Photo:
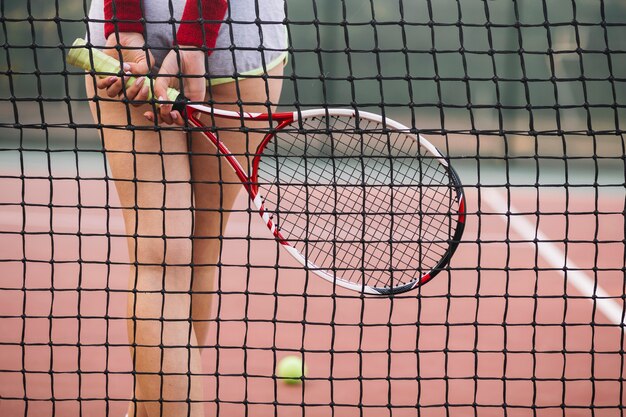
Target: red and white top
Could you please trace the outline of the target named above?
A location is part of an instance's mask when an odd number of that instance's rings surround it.
[[[216,43],[220,24],[228,8],[227,0],[187,0],[185,6],[175,40],[180,45],[203,47],[209,48],[209,54]],[[105,26],[105,39],[117,29],[120,32],[129,32],[144,33],[144,26],[140,21],[142,14],[140,0],[104,0],[104,6]],[[111,20],[116,18],[116,24]]]

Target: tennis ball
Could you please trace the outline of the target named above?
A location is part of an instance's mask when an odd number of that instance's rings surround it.
[[[287,356],[280,360],[277,366],[276,375],[280,378],[287,384],[298,384],[302,382],[302,377],[306,375],[308,371],[306,367],[303,363],[300,357],[296,356]]]

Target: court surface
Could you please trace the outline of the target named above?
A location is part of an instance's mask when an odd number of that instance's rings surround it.
[[[203,353],[209,415],[232,416],[462,416],[466,415],[497,416],[618,416],[623,399],[624,187],[565,187],[549,184],[561,174],[544,170],[541,186],[506,187],[502,174],[509,173],[508,184],[526,178],[526,165],[497,165],[481,168],[480,187],[476,186],[478,171],[469,164],[458,164],[466,190],[468,214],[466,233],[449,269],[422,288],[393,298],[358,297],[303,271],[272,241],[257,214],[246,212],[247,200],[242,193],[225,236],[212,333]],[[112,185],[102,181],[102,161],[98,153],[79,154],[81,179],[77,182],[73,152],[53,154],[49,165],[44,152],[19,160],[6,155],[0,168],[0,275],[3,279],[0,294],[0,416],[123,416],[132,394],[132,370],[126,335],[127,257],[121,215]],[[287,386],[273,376],[276,361],[288,354],[303,355],[309,372],[303,385]]]

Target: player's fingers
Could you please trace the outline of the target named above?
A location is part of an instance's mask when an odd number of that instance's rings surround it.
[[[134,99],[138,106],[146,103],[149,99],[150,95],[149,96],[150,87],[149,82],[146,78],[143,83]]]
[[[116,79],[111,85],[106,88],[106,93],[108,97],[113,98],[118,97],[122,91],[123,87],[123,79],[119,77],[115,77]]]
[[[173,123],[179,118],[176,111],[176,113],[172,111],[173,103],[165,103],[170,100],[167,95],[167,91],[169,84],[169,77],[161,77],[156,80],[155,86],[155,95],[161,103],[158,110],[160,120],[165,123],[169,124]]]
[[[151,99],[154,97],[159,97],[159,93],[158,80],[154,81],[146,77],[145,77],[143,82],[142,82],[139,90],[134,100],[138,103],[145,102],[149,103],[152,109],[155,108]],[[142,113],[145,118],[153,122],[157,119],[153,109],[149,111]],[[159,104],[157,103],[156,111],[158,114],[158,108]]]
[[[101,78],[97,78],[96,83],[96,87],[101,90],[106,89],[112,85],[112,84],[119,78],[115,76],[111,76],[109,77]]]
[[[173,124],[176,119],[172,110],[171,111],[172,105],[170,104],[162,104],[159,108],[159,117],[162,122],[168,124]],[[163,96],[159,96],[159,100],[160,102],[165,101],[168,99]]]
[[[173,123],[179,126],[183,126],[185,123],[185,122],[181,114],[177,111],[173,111],[169,113],[173,120]]]
[[[137,106],[144,104],[145,103],[141,103],[138,96],[141,91],[146,83],[146,77],[140,76],[133,80],[132,83],[127,84],[125,90],[126,96],[129,100],[133,100],[132,105]]]
[[[145,76],[149,75],[149,70],[147,65],[145,61],[143,62],[133,62],[128,64],[128,68],[129,68],[127,72],[129,72],[138,77]]]
[[[144,112],[143,116],[148,120],[152,122],[155,122],[155,118],[158,118],[159,122],[159,123],[172,124],[182,125],[181,120],[183,119],[179,116],[173,117],[174,116],[169,116],[165,118],[159,118],[159,116],[154,114],[152,111],[147,111],[149,112]],[[174,113],[178,114],[178,111]]]
[[[169,103],[163,104],[159,107],[159,116],[161,121],[168,124],[174,124],[183,125],[184,121],[179,112],[172,109],[173,105],[174,104]],[[159,101],[163,102],[170,100],[165,96],[160,96]]]
[[[143,116],[148,120],[152,122],[154,122],[154,113],[150,111],[146,112],[144,112]]]

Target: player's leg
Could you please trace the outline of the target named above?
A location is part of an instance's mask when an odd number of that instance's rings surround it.
[[[191,239],[193,226],[192,195],[187,137],[183,132],[143,130],[103,129],[102,134],[111,176],[114,181],[122,207],[128,243],[130,266],[130,293],[128,298],[129,336],[133,356],[136,387],[137,410],[129,409],[129,416],[150,417],[180,415],[203,416],[202,404],[203,394],[200,382],[186,375],[200,373],[200,355],[198,349],[187,349],[188,345],[194,346],[198,343],[190,323],[191,307]],[[105,125],[130,126],[150,126],[141,114],[147,109],[128,107],[119,102],[100,101],[97,106],[92,102],[91,109],[96,121]],[[93,96],[93,80],[87,76],[87,91],[89,98]]]
[[[223,233],[237,195],[243,191],[240,181],[225,160],[219,160],[214,147],[202,135],[194,135],[192,141],[192,160],[191,165],[196,212],[194,234],[193,260],[195,264],[193,282],[192,315],[198,340],[201,345],[205,343],[210,325],[212,292],[217,271],[216,264],[220,255],[221,243],[219,238]],[[237,111],[243,110],[237,104],[238,100],[244,104],[243,111],[252,112],[268,112],[265,102],[278,103],[282,85],[283,64],[269,70],[267,80],[257,77],[235,82],[213,86],[209,94],[219,108]],[[233,154],[253,154],[264,134],[251,132],[247,134],[237,131],[242,121],[218,119],[219,137]],[[267,122],[245,122],[247,128],[268,128]],[[244,168],[248,167],[251,158],[240,156],[239,161]],[[210,123],[205,117],[204,123]]]

